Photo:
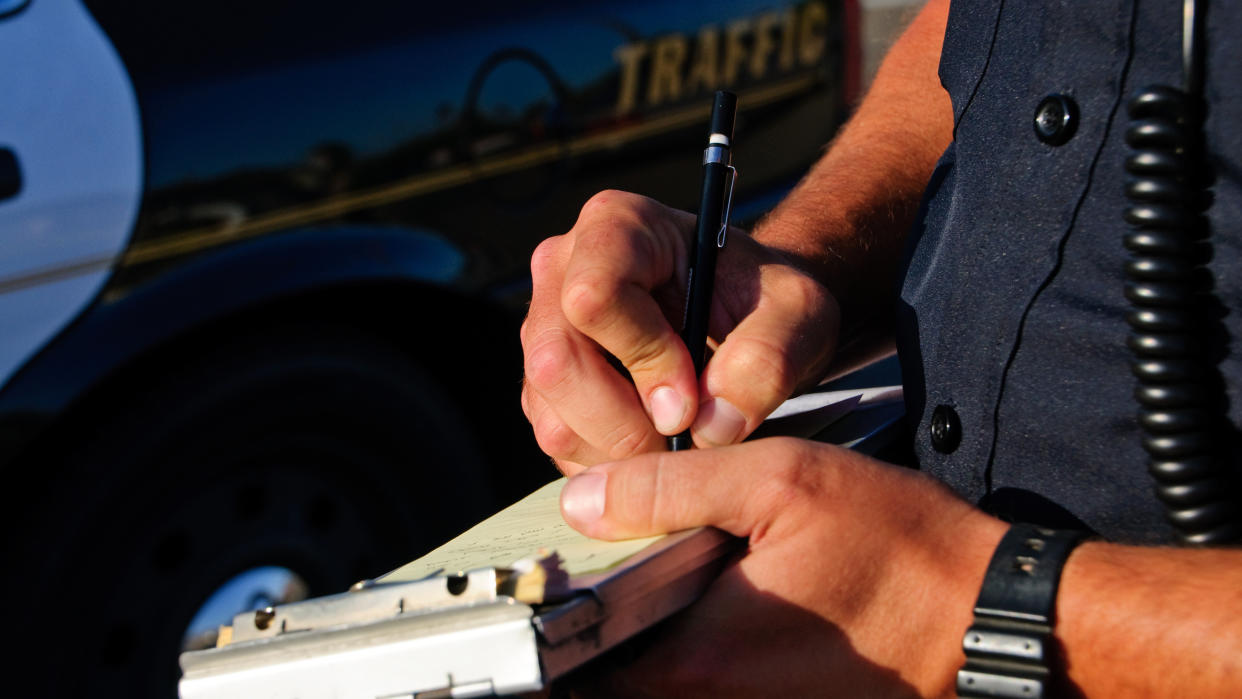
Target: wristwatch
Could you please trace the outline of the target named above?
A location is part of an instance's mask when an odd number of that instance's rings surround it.
[[[1047,529],[1028,524],[1014,524],[1001,540],[990,562],[974,610],[974,621],[962,639],[967,661],[956,677],[958,697],[994,697],[1036,699],[1047,695],[1056,594],[1063,565],[1070,552],[1086,536],[1085,532]]]

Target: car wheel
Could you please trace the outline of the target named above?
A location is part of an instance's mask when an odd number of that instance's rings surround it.
[[[470,430],[438,383],[393,347],[345,328],[303,327],[239,338],[133,386],[134,395],[102,414],[60,468],[51,469],[40,515],[30,532],[31,620],[47,645],[71,644],[74,672],[66,673],[62,654],[41,657],[56,660],[45,676],[57,695],[174,697],[181,649],[211,642],[211,629],[234,614],[273,602],[343,591],[354,581],[379,575],[449,538],[493,508],[485,470]]]

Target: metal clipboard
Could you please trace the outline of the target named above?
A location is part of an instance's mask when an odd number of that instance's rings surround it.
[[[250,697],[290,698],[469,697],[515,694],[540,690],[595,657],[689,605],[708,586],[740,541],[716,529],[700,528],[666,536],[609,571],[579,578],[564,598],[524,603],[516,588],[523,572],[490,567],[412,582],[377,584],[337,595],[236,615],[229,641],[220,647],[182,654],[180,694],[183,699]]]

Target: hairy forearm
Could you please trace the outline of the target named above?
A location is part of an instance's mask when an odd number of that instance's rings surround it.
[[[868,94],[824,154],[793,192],[755,228],[755,238],[790,253],[805,269],[825,284],[841,305],[851,331],[857,333],[867,325],[879,325],[886,332],[891,315],[895,273],[907,229],[911,226],[923,191],[935,163],[952,138],[952,110],[948,96],[940,86],[937,72],[948,7],[947,0],[930,0],[887,55]]]
[[[1057,603],[1057,637],[1061,644],[1066,668],[1072,687],[1087,696],[1122,696],[1131,697],[1182,696],[1208,697],[1242,696],[1242,550],[1187,550],[1130,547],[1088,542],[1075,551],[1065,566]]]

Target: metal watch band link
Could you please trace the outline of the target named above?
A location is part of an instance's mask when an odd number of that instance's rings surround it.
[[[958,697],[991,697],[1035,699],[1047,696],[1056,592],[1064,562],[1074,547],[1084,536],[1083,532],[1050,530],[1026,524],[1014,524],[1001,540],[989,564],[974,612],[974,622],[962,638],[967,661],[956,677]]]
[[[957,689],[959,697],[1043,697],[1049,674],[1046,649],[1051,639],[1051,628],[1047,625],[983,617],[976,612],[975,621],[964,636],[962,644],[968,658],[965,665],[957,674]]]

